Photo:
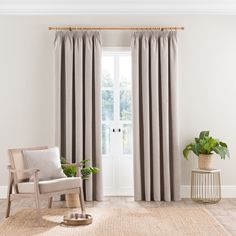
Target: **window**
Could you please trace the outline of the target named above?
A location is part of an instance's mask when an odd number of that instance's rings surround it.
[[[126,50],[127,51],[121,51],[104,51],[102,59],[102,154],[106,155],[110,153],[110,148],[111,143],[110,138],[111,133],[111,126],[115,126],[112,129],[119,129],[118,126],[121,126],[122,134],[123,154],[132,154],[132,127],[131,123],[132,117],[132,104],[131,81],[131,60],[130,51]]]

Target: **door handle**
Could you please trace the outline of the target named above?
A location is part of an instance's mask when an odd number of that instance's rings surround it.
[[[115,131],[121,132],[121,131],[120,127],[119,129],[114,129],[113,127],[112,132],[117,132]]]

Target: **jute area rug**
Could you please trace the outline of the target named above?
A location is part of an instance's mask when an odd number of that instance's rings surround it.
[[[70,213],[76,210],[64,209],[45,209],[42,211],[43,219],[40,226],[36,211],[32,209],[28,209],[22,210],[7,219],[1,221],[0,226],[0,235],[14,236],[41,235],[58,236],[62,235],[69,236],[136,236],[156,236],[160,235],[167,236],[181,236],[188,235],[205,236],[230,235],[207,210],[200,208],[185,208],[164,207],[160,208],[88,208],[87,212],[93,214],[93,222],[91,225],[75,227],[69,227],[61,226],[62,216]]]

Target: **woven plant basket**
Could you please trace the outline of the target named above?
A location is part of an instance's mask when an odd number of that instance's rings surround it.
[[[204,154],[200,154],[198,160],[199,169],[205,170],[209,170],[213,169],[213,164],[214,154],[208,154],[210,155]]]

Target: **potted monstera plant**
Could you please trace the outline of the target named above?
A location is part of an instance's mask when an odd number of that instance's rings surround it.
[[[198,161],[199,169],[208,169],[206,170],[213,169],[212,163],[213,165],[214,154],[220,155],[221,159],[225,159],[226,157],[230,157],[228,148],[227,144],[215,138],[209,136],[210,131],[202,131],[197,139],[196,137],[194,141],[195,142],[193,142],[189,144],[184,148],[183,153],[185,159],[188,160],[189,154],[190,150],[191,151],[197,156],[198,156]]]
[[[86,180],[88,179],[90,175],[98,173],[100,170],[99,168],[86,165],[91,161],[89,160],[84,160],[79,163],[79,164],[82,180]],[[76,177],[78,169],[78,165],[68,163],[64,157],[61,157],[61,161],[62,167],[64,174],[68,177]],[[79,207],[79,195],[76,193],[68,193],[70,194],[66,194],[66,206],[72,208]]]

